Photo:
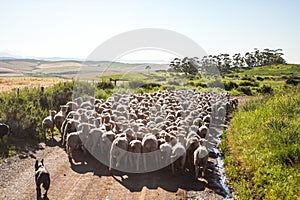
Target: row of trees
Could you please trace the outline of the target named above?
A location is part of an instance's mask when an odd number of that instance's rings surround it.
[[[169,66],[170,66],[172,71],[183,72],[187,74],[193,74],[197,73],[201,69],[208,69],[214,66],[218,68],[221,73],[227,73],[231,70],[241,67],[251,67],[267,65],[276,64],[282,64],[286,63],[282,56],[283,56],[282,49],[270,50],[272,49],[265,49],[261,51],[255,48],[253,52],[248,52],[243,56],[239,53],[237,53],[232,56],[228,54],[224,54],[204,56],[201,60],[197,57],[190,58],[186,57],[182,59],[176,58],[172,61]]]

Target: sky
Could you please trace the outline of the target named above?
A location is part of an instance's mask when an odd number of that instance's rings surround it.
[[[25,56],[48,57],[86,58],[96,48],[104,42],[114,36],[124,32],[142,28],[156,28],[172,30],[186,36],[196,42],[209,54],[215,55],[221,53],[244,53],[255,48],[262,49],[266,48],[275,49],[279,48],[283,49],[287,63],[300,63],[300,26],[299,22],[300,16],[300,0],[253,0],[249,1],[233,0],[226,1],[222,0],[192,0],[186,1],[172,0],[112,0],[108,1],[94,0],[54,0],[48,1],[22,0],[0,1],[0,52],[10,52]],[[128,55],[122,59],[145,60],[152,59],[156,60],[169,59],[174,55],[163,53],[145,51],[147,52]]]

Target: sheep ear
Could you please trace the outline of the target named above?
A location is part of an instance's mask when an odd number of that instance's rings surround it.
[[[41,162],[44,166],[43,160],[44,161],[42,158]]]

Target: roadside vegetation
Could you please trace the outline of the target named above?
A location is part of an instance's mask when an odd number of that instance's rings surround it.
[[[300,114],[300,105],[299,86],[287,86],[284,90],[276,92],[274,95],[268,95],[246,103],[238,109],[231,122],[229,130],[224,135],[221,146],[225,157],[225,161],[226,173],[229,179],[229,182],[239,199],[300,199],[300,126],[299,122]]]

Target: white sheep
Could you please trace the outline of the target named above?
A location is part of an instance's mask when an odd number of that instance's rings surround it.
[[[158,143],[157,139],[154,135],[150,134],[147,134],[147,136],[146,134],[142,140],[142,150],[143,156],[144,170],[147,171],[147,165],[150,164],[149,160],[151,160],[151,165],[153,166],[153,165],[157,166],[158,164],[158,157],[157,153],[151,153],[154,152],[158,149]],[[154,159],[153,157],[154,155]],[[154,164],[153,162],[154,160]],[[150,158],[151,156],[151,159]]]
[[[60,106],[61,109],[60,110],[54,117],[54,122],[56,126],[60,133],[62,133],[62,132],[61,128],[63,123],[66,118],[69,106],[65,105]]]
[[[137,173],[139,170],[140,165],[140,161],[142,150],[142,142],[139,140],[132,140],[131,142],[130,140],[129,147],[129,152],[131,152],[131,154],[129,154],[129,158],[130,166],[135,167],[136,167]]]
[[[54,126],[54,117],[56,113],[56,111],[52,110],[49,111],[50,113],[51,114],[47,117],[43,119],[42,126],[44,130],[44,138],[46,142],[46,134],[48,130],[50,130],[52,134],[52,138],[53,140]]]
[[[203,177],[205,176],[205,172],[209,155],[209,152],[206,146],[206,142],[207,143],[204,139],[200,144],[198,148],[194,151],[194,158],[195,174],[195,178],[197,181],[199,173],[199,169],[201,166],[202,170],[201,176]]]
[[[182,171],[183,174],[184,172],[184,170],[186,158],[186,151],[184,146],[180,143],[176,143],[176,145],[172,147],[171,161],[172,163],[172,174],[176,173],[175,172],[175,166],[178,162],[180,168]]]
[[[126,169],[128,158],[127,159],[128,153],[128,149],[129,143],[124,133],[124,136],[118,137],[114,140],[111,146],[110,151],[109,158],[110,156],[109,163],[109,171],[111,171],[114,166],[114,160],[116,160],[116,164],[115,167],[117,168],[121,167],[120,166],[122,158],[124,161],[124,166]]]
[[[167,166],[171,163],[172,147],[171,145],[167,143],[162,143],[164,144],[161,144],[159,148],[160,150],[160,161],[164,162],[162,164],[162,166]]]

